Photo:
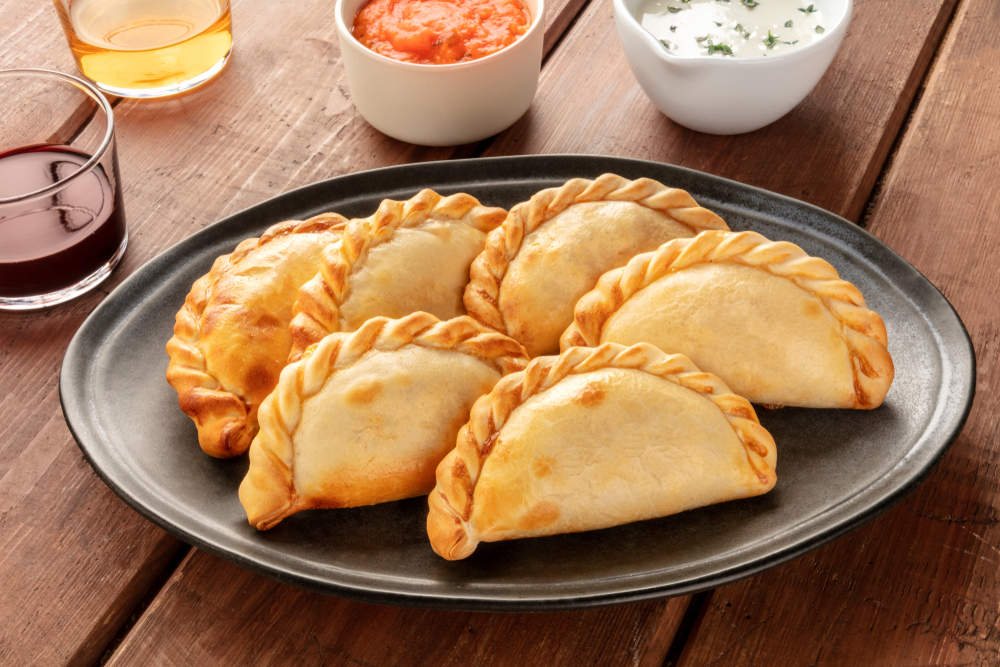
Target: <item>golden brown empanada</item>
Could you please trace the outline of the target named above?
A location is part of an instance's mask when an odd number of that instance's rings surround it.
[[[242,241],[231,254],[218,257],[208,274],[196,280],[176,318],[173,336],[165,347],[171,360],[165,377],[178,393],[180,406],[196,423],[202,450],[215,457],[226,458],[244,453],[256,432],[258,406],[276,384],[291,347],[291,337],[288,331],[293,305],[301,285],[318,271],[320,254],[325,245],[339,244],[340,232],[348,221],[336,213],[327,213],[302,221],[287,221],[270,227],[260,238]]]
[[[357,330],[368,318],[378,316],[397,318],[418,311],[428,312],[443,320],[465,315],[461,297],[469,279],[469,265],[483,249],[487,233],[496,228],[507,215],[504,209],[485,207],[467,193],[444,197],[430,190],[423,190],[408,201],[384,200],[375,214],[367,218],[352,220],[345,229],[343,244],[326,252],[320,272],[301,289],[291,327],[294,344],[289,361],[295,361],[307,347],[332,332]]]
[[[428,535],[435,551],[448,560],[466,558],[481,542],[591,530],[677,513],[691,508],[766,493],[775,485],[776,450],[770,434],[760,425],[749,401],[732,393],[718,377],[700,371],[683,355],[668,355],[646,343],[628,347],[611,343],[595,348],[573,348],[558,356],[535,358],[524,371],[506,377],[472,407],[469,423],[459,431],[456,448],[443,459],[437,470],[437,484],[429,497]]]
[[[532,357],[557,351],[561,332],[572,322],[574,305],[606,271],[622,265],[637,253],[653,250],[668,239],[693,236],[703,229],[728,229],[723,219],[698,205],[688,193],[645,178],[633,181],[607,173],[594,180],[573,179],[561,187],[543,190],[511,210],[501,228],[490,233],[485,249],[472,265],[470,283],[463,297],[469,316],[520,341]]]
[[[301,509],[364,506],[426,494],[433,488],[435,467],[450,449],[475,400],[492,389],[501,376],[524,368],[527,358],[522,346],[512,339],[485,328],[466,316],[443,322],[422,311],[397,320],[373,317],[355,332],[331,334],[282,372],[279,384],[260,408],[260,430],[250,449],[250,468],[238,492],[251,524],[264,531]]]
[[[575,312],[575,320],[560,340],[564,348],[612,341],[628,345],[642,341],[688,356],[700,368],[719,376],[737,393],[758,404],[812,407],[873,409],[882,403],[895,374],[888,350],[886,329],[881,317],[867,308],[857,287],[840,279],[835,268],[788,242],[772,242],[757,233],[705,232],[694,238],[669,241],[654,252],[637,255],[627,265],[602,275],[595,289],[579,300]]]

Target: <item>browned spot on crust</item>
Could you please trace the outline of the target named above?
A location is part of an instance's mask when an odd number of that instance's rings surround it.
[[[621,305],[624,301],[624,296],[620,284],[620,280],[616,280],[613,284],[610,291],[614,304]]]
[[[777,410],[782,408],[786,406],[784,406],[776,404],[760,404],[760,407],[762,407],[769,410]]]
[[[498,301],[484,289],[480,287],[473,287],[472,291],[482,299],[488,303],[499,313],[500,309]],[[472,316],[481,324],[488,326],[487,324],[473,314]],[[499,289],[500,281],[494,277],[494,281]]]
[[[479,453],[481,461],[482,460],[489,456],[499,436],[498,428],[496,428],[492,414],[488,418],[489,435],[483,443]]]
[[[577,401],[584,407],[589,408],[600,404],[605,399],[606,394],[602,387],[592,382],[585,385],[572,399]]]
[[[551,502],[546,501],[536,505],[518,520],[517,524],[518,528],[525,530],[541,529],[554,523],[558,520],[560,513],[558,506]]]
[[[565,334],[567,343],[567,347],[573,347],[586,346],[586,341],[578,331],[574,329]]]
[[[875,368],[871,365],[866,357],[859,355],[856,351],[852,350],[852,359],[857,362],[862,373],[871,378],[876,379],[880,377]]]
[[[748,454],[747,458],[748,464],[753,471],[757,478],[759,482],[763,485],[767,485],[770,481],[768,476],[762,471],[757,467],[752,458]]]
[[[808,318],[820,318],[823,314],[824,308],[817,302],[811,299],[808,299],[804,301],[802,308],[803,315]]]
[[[535,459],[534,460],[531,465],[531,470],[535,477],[542,478],[552,473],[554,461],[548,457],[542,456]]]
[[[245,375],[247,394],[251,397],[258,397],[263,398],[273,390],[277,383],[278,379],[277,374],[273,372],[272,368],[273,364],[264,359],[263,363],[256,363],[252,365],[246,370]]]
[[[748,406],[738,405],[740,406],[728,406],[727,410],[730,415],[747,419],[752,421],[756,421],[755,415],[752,409]]]
[[[365,348],[364,353],[366,354],[370,352],[374,349],[376,342],[388,322],[387,318],[381,322],[378,326],[377,331],[370,338]]]
[[[763,458],[767,455],[767,447],[763,444],[754,439],[747,434],[744,434],[743,441],[745,447]]]
[[[344,400],[350,404],[367,404],[373,401],[383,393],[384,387],[383,383],[376,378],[362,378],[346,389],[344,396]]]
[[[473,496],[474,488],[471,480],[471,476],[464,462],[461,458],[456,457],[452,467],[452,477],[455,483],[461,485],[466,494],[466,504],[462,510],[462,519],[467,522],[470,519],[473,508]]]
[[[866,372],[866,366],[870,367],[863,358],[858,355],[856,351],[852,350],[851,353],[853,378],[853,382],[856,398],[859,405],[863,408],[870,408],[872,405],[872,400],[865,390],[861,383],[859,376],[859,369],[870,377],[877,377],[872,369],[872,373]]]
[[[263,338],[268,339],[272,336],[271,331],[276,330],[284,330],[287,326],[287,322],[282,321],[281,319],[271,314],[262,312],[258,315],[256,325],[257,330],[256,335]]]
[[[496,333],[480,333],[468,340],[477,346],[470,350],[477,358],[491,363],[496,367],[504,357],[509,357],[515,360],[520,359],[527,360],[527,356],[520,343],[504,334]],[[488,389],[485,393],[489,393]]]

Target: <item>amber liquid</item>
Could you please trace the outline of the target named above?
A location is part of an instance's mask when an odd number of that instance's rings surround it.
[[[81,72],[109,92],[146,90],[172,87],[195,80],[221,64],[229,53],[232,45],[230,0],[69,0],[69,11],[63,7],[65,0],[56,0],[56,5],[73,53]]]
[[[126,230],[121,191],[116,173],[111,180],[98,164],[92,171],[53,195],[24,203],[0,205],[0,297],[17,298],[49,294],[71,286],[95,273],[117,253],[125,237]],[[35,191],[65,179],[90,159],[89,155],[66,146],[40,145],[0,152],[0,197],[13,197]]]

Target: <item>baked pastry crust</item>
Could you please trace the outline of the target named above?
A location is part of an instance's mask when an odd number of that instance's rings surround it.
[[[610,343],[594,348],[572,348],[559,356],[535,358],[524,371],[504,378],[472,407],[469,423],[458,433],[456,448],[437,466],[437,485],[429,497],[428,533],[433,550],[449,561],[468,557],[480,542],[596,529],[671,514],[703,505],[762,494],[774,487],[776,452],[772,437],[760,424],[749,401],[732,393],[718,377],[700,371],[684,356],[666,354],[645,342],[631,347]]]
[[[473,196],[462,193],[444,197],[431,190],[424,190],[407,201],[384,200],[372,216],[351,221],[344,231],[344,243],[325,252],[320,272],[301,288],[291,326],[293,345],[289,361],[297,360],[307,347],[333,332],[355,330],[373,316],[399,317],[422,310],[445,320],[465,314],[462,298],[472,260],[481,252],[488,232],[498,227],[506,216],[504,209],[482,206]]]
[[[887,332],[881,317],[867,308],[863,296],[853,284],[840,279],[835,267],[788,242],[773,242],[756,233],[705,232],[694,238],[669,241],[653,252],[637,255],[626,266],[607,272],[576,305],[575,320],[561,338],[562,348],[612,341],[629,344],[636,338],[688,355],[699,366],[722,377],[734,391],[759,404],[870,409],[882,404],[894,376],[893,362],[887,348]]]
[[[347,219],[337,214],[328,212],[304,221],[286,221],[270,227],[261,237],[242,241],[231,254],[218,257],[208,274],[196,280],[176,316],[174,335],[165,347],[170,359],[165,378],[178,393],[180,408],[195,421],[202,450],[215,457],[226,458],[245,453],[256,431],[258,405],[275,386],[291,345],[287,330],[292,314],[291,307],[301,284],[316,272],[321,249],[338,241]]]
[[[278,385],[260,408],[260,430],[250,449],[250,468],[238,492],[251,524],[264,531],[286,517],[303,509],[359,506],[427,494],[434,486],[434,469],[453,444],[456,435],[474,401],[506,374],[523,369],[528,360],[522,346],[512,339],[485,328],[465,316],[442,322],[428,313],[418,312],[398,320],[374,317],[353,333],[332,333],[283,370]]]
[[[556,352],[560,335],[572,321],[574,303],[607,271],[621,265],[637,253],[652,250],[671,238],[693,236],[704,229],[728,230],[723,219],[699,205],[687,192],[644,178],[633,181],[606,173],[595,180],[573,179],[560,187],[543,190],[511,209],[501,228],[490,233],[484,250],[471,266],[471,280],[463,296],[467,313],[478,321],[521,342],[532,356]]]

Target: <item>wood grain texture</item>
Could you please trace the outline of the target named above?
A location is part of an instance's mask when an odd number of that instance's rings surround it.
[[[343,173],[405,162],[469,155],[475,147],[441,150],[423,149],[389,139],[368,126],[353,110],[340,61],[333,19],[333,1],[243,0],[233,5],[236,46],[230,66],[214,83],[175,100],[154,102],[121,101],[116,108],[117,136],[131,244],[124,260],[110,280],[89,296],[38,314],[0,313],[0,664],[93,665],[182,544],[129,510],[90,470],[67,430],[57,399],[58,369],[68,342],[85,317],[129,273],[162,250],[221,217],[295,187]],[[75,73],[75,66],[51,2],[0,1],[0,25],[9,27],[0,46],[0,67],[45,67]],[[549,6],[546,41],[551,45],[570,21],[581,0],[558,0]],[[85,142],[104,129],[95,122],[81,137]]]
[[[620,47],[611,2],[591,2],[546,66],[535,102],[528,114],[490,146],[485,155],[500,155],[566,152],[626,156],[678,164],[764,188],[801,199],[857,221],[951,13],[955,0],[913,0],[900,12],[885,3],[859,0],[840,52],[817,87],[799,106],[778,122],[752,133],[730,137],[707,135],[682,128],[662,115],[645,96],[631,73]],[[892,36],[907,35],[903,41]]]
[[[495,614],[433,611],[355,603],[301,591],[252,574],[200,551],[193,551],[107,663],[108,667],[143,664],[154,654],[162,667],[194,665],[228,665],[249,664],[259,667],[292,664],[304,667],[349,665],[445,667],[527,665],[636,665],[659,667],[661,663],[642,660],[667,649],[650,646],[671,636],[687,605],[680,599],[590,611],[535,614]]]
[[[972,337],[977,357],[977,394],[966,428],[932,475],[908,499],[875,522],[802,559],[761,576],[714,592],[686,646],[680,665],[959,665],[994,666],[1000,664],[1000,387],[1000,272],[996,269],[1000,248],[1000,189],[1000,50],[993,36],[1000,21],[1000,6],[992,0],[964,0],[874,209],[869,228],[934,282],[954,305]]]
[[[58,368],[68,340],[93,305],[73,304],[41,315],[20,316],[0,315],[0,665],[92,665],[157,574],[182,545],[132,512],[96,479],[74,444],[62,416],[57,393]],[[0,69],[27,67],[77,72],[52,2],[0,2],[0,21],[4,34],[0,49]],[[87,118],[68,109],[61,133],[52,140],[67,138]],[[5,112],[21,106],[16,100],[4,98]],[[37,109],[42,99],[22,101]],[[61,124],[44,117],[47,129]],[[12,134],[0,128],[0,142]]]
[[[15,0],[6,0],[0,4],[0,24],[3,28],[3,40],[0,44],[0,69],[21,68],[34,68],[51,69],[73,74],[78,73],[55,8],[51,0],[43,2],[19,2]]]
[[[76,91],[68,85],[38,79],[39,84],[23,97],[14,97],[16,91],[24,90],[27,79],[4,79],[0,84],[0,96],[3,100],[3,112],[0,116],[0,151],[33,143],[65,143],[97,107],[85,94]],[[0,24],[3,28],[3,36],[0,42],[0,69],[29,68],[54,70],[78,75],[75,64],[52,2],[44,2],[0,2]]]

